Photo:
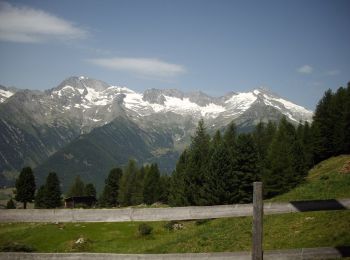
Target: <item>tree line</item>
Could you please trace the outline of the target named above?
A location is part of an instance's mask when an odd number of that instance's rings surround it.
[[[346,88],[341,87],[334,93],[330,90],[326,91],[316,108],[311,126],[308,122],[301,122],[296,126],[283,117],[278,124],[270,122],[266,123],[260,122],[251,133],[244,133],[238,134],[235,126],[232,122],[224,132],[219,131],[211,138],[207,132],[203,120],[200,121],[189,147],[181,154],[171,178],[169,194],[169,204],[173,206],[226,204],[251,202],[252,198],[252,181],[264,181],[264,195],[268,198],[286,192],[302,182],[309,169],[319,162],[330,157],[350,152],[350,82]]]
[[[109,207],[139,205],[143,203],[149,205],[158,202],[167,203],[168,193],[169,176],[160,174],[157,164],[145,165],[139,168],[134,160],[130,160],[124,170],[120,168],[113,168],[105,181],[105,185],[102,193],[98,200],[97,206],[102,207]],[[15,201],[23,202],[23,207],[26,208],[28,202],[34,201],[35,208],[58,208],[62,206],[62,195],[59,178],[55,172],[48,173],[45,184],[40,186],[37,190],[33,172],[30,167],[24,167],[16,181]],[[96,189],[92,183],[85,184],[81,178],[77,176],[71,185],[65,197],[69,197],[92,196],[96,198]],[[12,198],[8,203],[7,208],[15,208]]]

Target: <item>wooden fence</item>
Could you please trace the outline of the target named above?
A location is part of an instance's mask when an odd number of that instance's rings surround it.
[[[262,182],[254,182],[253,204],[217,205],[219,206],[199,206],[183,207],[161,208],[133,208],[111,209],[26,209],[0,210],[0,222],[114,222],[137,221],[158,221],[181,220],[220,218],[247,216],[253,216],[253,235],[252,260],[263,260],[263,250],[262,246],[263,236],[263,215],[287,213],[326,210],[346,210],[350,209],[350,199],[341,199],[302,201],[297,201],[286,203],[277,203],[269,202],[264,204],[262,197]]]

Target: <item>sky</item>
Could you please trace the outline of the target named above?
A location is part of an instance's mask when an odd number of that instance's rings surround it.
[[[128,0],[124,1],[112,0],[94,1],[90,0],[30,1],[9,1],[5,2],[0,0],[0,85],[42,90],[55,87],[66,78],[72,76],[85,76],[102,80],[113,85],[124,86],[141,92],[149,88],[176,88],[186,92],[199,90],[213,96],[220,96],[232,91],[239,92],[249,91],[259,87],[263,87],[313,111],[318,101],[329,87],[334,90],[350,81],[350,1],[332,0],[255,1],[223,0],[212,1],[198,0],[149,0],[145,1]]]

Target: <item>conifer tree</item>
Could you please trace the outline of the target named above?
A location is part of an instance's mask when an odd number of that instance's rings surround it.
[[[41,185],[37,191],[35,196],[34,207],[37,208],[46,208],[45,198],[46,194],[46,190],[45,185]]]
[[[169,204],[172,206],[185,206],[190,205],[187,198],[186,193],[185,181],[186,169],[189,158],[187,150],[184,150],[180,156],[176,165],[176,169],[175,170],[172,174],[170,179],[169,198]]]
[[[206,205],[231,204],[235,202],[237,197],[238,181],[233,171],[231,157],[228,149],[225,143],[221,143],[215,147],[214,151],[210,159],[208,171],[210,173],[206,177],[204,187],[205,185],[205,193]]]
[[[123,173],[122,169],[118,168],[113,168],[109,173],[108,177],[105,181],[105,186],[102,195],[100,199],[100,205],[106,207],[114,207],[118,205],[119,204],[118,197],[120,186],[120,181],[122,177]]]
[[[235,172],[236,177],[239,181],[236,202],[244,203],[252,201],[252,192],[253,194],[252,184],[253,182],[261,179],[261,173],[258,150],[251,134],[240,134],[237,139],[234,152],[233,163],[233,169]]]
[[[313,119],[312,130],[314,137],[313,143],[314,157],[315,163],[330,157],[333,153],[334,149],[333,142],[331,137],[334,131],[334,122],[332,112],[332,102],[333,94],[330,89],[326,91],[323,97],[319,102],[316,108]]]
[[[197,127],[195,135],[193,136],[189,151],[189,159],[186,168],[185,180],[186,198],[191,205],[205,205],[205,198],[204,183],[205,177],[208,173],[208,166],[210,150],[210,136],[207,134],[203,120],[200,120]]]
[[[84,196],[85,194],[85,185],[83,181],[81,179],[79,175],[76,177],[67,194],[68,197],[79,196]]]
[[[263,177],[265,185],[265,192],[268,197],[273,196],[287,191],[292,188],[297,184],[301,177],[305,172],[297,168],[305,160],[302,159],[303,153],[299,153],[299,145],[297,142],[295,127],[285,119],[287,118],[282,118],[277,131],[269,149],[267,160],[268,168]]]
[[[235,126],[234,122],[231,122],[228,126],[224,133],[223,139],[231,155],[232,156],[233,156],[237,134],[236,126]]]
[[[346,89],[346,97],[345,101],[343,117],[342,121],[344,122],[343,125],[344,139],[343,141],[344,153],[349,154],[350,152],[350,109],[350,82],[349,82]]]
[[[152,164],[149,169],[145,174],[144,182],[143,197],[145,203],[149,205],[154,203],[158,201],[159,199],[160,194],[161,190],[160,177],[160,173],[157,164]]]
[[[120,204],[124,206],[135,205],[142,203],[143,199],[142,192],[143,194],[141,183],[142,185],[142,180],[140,180],[136,178],[140,176],[140,174],[135,161],[133,160],[129,160],[127,167],[126,167],[120,182],[119,195],[119,200]]]
[[[159,201],[165,204],[168,204],[169,200],[170,184],[170,176],[169,176],[165,174],[161,174],[160,179],[160,190]]]
[[[46,183],[44,187],[44,196],[45,208],[56,208],[61,206],[61,196],[60,183],[56,173],[54,172],[50,172],[46,180]]]
[[[12,201],[12,197],[7,203],[6,205],[6,209],[15,209],[16,207],[16,206],[13,200]]]
[[[86,196],[91,196],[96,197],[96,190],[94,185],[92,184],[94,183],[90,183],[86,184],[85,188],[85,192],[84,192]]]
[[[19,176],[16,181],[16,193],[15,200],[18,201],[23,202],[23,206],[25,210],[26,209],[27,203],[32,201],[34,198],[35,190],[36,188],[34,176],[31,168],[29,167],[24,167],[21,172]]]

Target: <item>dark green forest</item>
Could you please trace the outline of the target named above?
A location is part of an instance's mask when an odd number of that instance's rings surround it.
[[[303,182],[308,170],[319,162],[333,156],[350,153],[350,82],[346,88],[340,87],[336,92],[326,91],[316,108],[312,123],[304,122],[295,125],[283,117],[278,123],[268,122],[260,122],[251,133],[238,133],[233,122],[222,131],[217,131],[212,137],[208,134],[204,121],[200,119],[195,133],[192,138],[191,143],[180,156],[175,169],[170,176],[160,173],[157,164],[138,166],[135,160],[130,160],[125,169],[117,168],[112,169],[107,177],[103,191],[98,200],[98,206],[107,207],[126,206],[144,204],[150,205],[159,202],[173,206],[230,204],[235,203],[249,203],[252,199],[252,182],[257,181],[264,181],[264,198],[269,198],[286,192]],[[40,187],[36,194],[35,203],[37,208],[50,208],[59,207],[61,195],[59,181],[56,174],[50,173],[47,178],[46,184]],[[96,190],[92,183],[85,185],[78,175],[66,196],[96,196]],[[23,181],[22,173],[16,183],[18,198],[24,194],[29,193],[21,201],[30,202],[33,198],[32,190],[21,192]]]

